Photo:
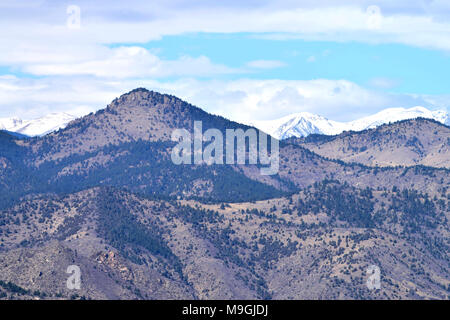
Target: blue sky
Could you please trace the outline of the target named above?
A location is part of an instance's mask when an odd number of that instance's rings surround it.
[[[160,57],[167,59],[176,59],[185,55],[194,56],[205,55],[215,62],[235,68],[243,68],[250,61],[267,60],[280,62],[280,67],[263,69],[246,74],[246,78],[263,79],[305,80],[322,78],[333,79],[346,79],[364,86],[370,86],[396,93],[439,94],[445,94],[450,92],[450,54],[446,52],[397,44],[380,44],[376,45],[352,42],[343,43],[327,41],[283,40],[264,39],[253,34],[220,34],[196,33],[190,34],[164,37],[160,40],[145,44],[145,48],[159,52]],[[243,75],[237,73],[223,76],[235,80]]]
[[[347,121],[391,107],[411,107],[420,105],[432,110],[447,110],[450,103],[450,2],[442,0],[388,1],[345,0],[337,2],[332,0],[298,1],[287,0],[271,1],[181,1],[89,1],[85,0],[63,1],[34,0],[16,1],[0,0],[0,117],[34,118],[53,112],[65,112],[80,116],[103,107],[116,97],[138,86],[176,95],[208,111],[239,121],[272,119],[298,112],[316,113],[334,120]]]

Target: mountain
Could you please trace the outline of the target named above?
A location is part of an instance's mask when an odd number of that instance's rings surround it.
[[[356,132],[348,131],[334,136],[310,135],[303,138],[288,138],[290,142],[295,143],[327,158],[338,159],[347,162],[354,162],[372,166],[404,166],[423,165],[437,167],[450,168],[450,127],[434,120],[419,118],[410,120],[405,120],[388,125],[382,125],[375,128]]]
[[[291,137],[304,137],[313,134],[336,135],[346,131],[360,131],[377,127],[383,124],[390,123],[406,119],[423,118],[433,119],[446,125],[450,125],[450,118],[448,113],[444,111],[431,111],[423,107],[414,107],[409,109],[401,108],[389,108],[372,115],[349,122],[340,122],[329,120],[321,116],[305,112],[290,115],[276,120],[260,121],[253,121],[250,124],[279,139],[285,139]]]
[[[76,119],[76,117],[66,113],[52,113],[38,119],[28,120],[24,120],[17,118],[0,118],[0,130],[4,130],[16,133],[27,136],[42,136],[60,129],[66,127],[68,123]]]
[[[445,182],[449,178],[445,170],[433,168],[416,168],[412,169],[388,168],[381,170],[360,164],[349,164],[326,158],[294,143],[281,143],[280,148],[279,173],[272,176],[261,176],[257,165],[175,165],[171,159],[171,151],[175,144],[170,138],[172,130],[183,128],[192,133],[194,121],[202,121],[204,130],[214,127],[224,133],[228,129],[242,128],[246,131],[248,127],[208,113],[173,96],[161,94],[143,89],[136,89],[116,99],[104,109],[71,122],[66,128],[38,138],[9,142],[3,157],[8,169],[0,180],[6,185],[14,185],[14,189],[6,188],[0,195],[4,205],[28,194],[48,192],[71,193],[98,186],[112,186],[143,194],[198,199],[205,201],[219,201],[230,202],[259,200],[277,197],[326,179],[334,179],[363,187],[382,188],[388,185],[436,192],[441,184],[441,177]],[[431,174],[436,178],[430,179]]]
[[[284,139],[292,136],[297,137],[302,137],[311,134],[323,134],[332,135],[345,130],[345,124],[329,120],[321,116],[312,114],[307,112],[303,112],[283,117],[275,120],[261,121],[253,121],[251,124],[263,131],[279,139]]]
[[[431,111],[423,107],[407,108],[394,108],[386,109],[376,114],[349,122],[340,122],[329,120],[324,117],[306,112],[297,113],[273,120],[257,121],[250,121],[248,125],[253,126],[265,132],[278,139],[285,139],[291,137],[304,137],[313,134],[335,135],[347,131],[360,131],[376,127],[383,124],[407,119],[422,118],[434,119],[444,124],[450,125],[450,118],[447,112],[443,111]],[[72,121],[76,119],[76,117],[67,113],[52,113],[43,117],[32,120],[24,120],[17,118],[0,118],[0,130],[4,130],[20,134],[26,136],[42,136],[66,127]]]
[[[171,150],[176,144],[169,138],[175,129],[184,128],[192,133],[194,121],[202,121],[203,129],[217,128],[225,132],[226,128],[240,128],[247,129],[248,127],[208,113],[173,96],[165,95],[143,89],[136,89],[116,99],[104,109],[71,122],[66,128],[40,137],[17,141],[0,155],[10,167],[10,174],[0,177],[0,183],[10,184],[17,173],[14,190],[5,190],[0,196],[4,201],[2,205],[17,197],[36,192],[73,192],[95,186],[104,185],[126,188],[134,192],[169,197],[186,197],[201,198],[205,201],[246,201],[279,196],[289,190],[290,182],[277,176],[269,176],[253,175],[252,171],[244,173],[236,166],[220,165],[175,165],[171,159]],[[23,169],[18,171],[12,169],[19,166]],[[24,179],[23,175],[31,178]]]
[[[449,271],[445,218],[446,212],[439,204],[441,198],[435,200],[421,193],[400,191],[369,191],[330,181],[316,184],[292,196],[250,203],[206,204],[195,201],[174,201],[143,197],[111,188],[96,188],[60,197],[33,197],[0,214],[0,235],[2,239],[0,254],[1,281],[0,296],[12,299],[447,299]],[[382,290],[368,290],[366,286],[366,271],[369,265],[378,265],[382,273]],[[74,291],[66,287],[68,265],[78,265],[82,273],[81,289]]]
[[[422,165],[376,167],[361,163],[330,158],[312,151],[312,145],[299,143],[298,138],[280,141],[279,173],[272,176],[262,176],[258,165],[241,164],[237,165],[174,164],[170,156],[175,144],[170,138],[174,129],[184,129],[192,134],[194,121],[202,121],[203,129],[214,128],[223,133],[228,129],[249,129],[250,127],[210,114],[176,97],[138,88],[120,96],[103,109],[70,122],[65,128],[41,137],[22,139],[0,130],[0,299],[316,299],[449,299],[449,198],[450,170]],[[370,150],[369,137],[382,147],[391,145],[383,136],[399,132],[409,140],[419,133],[412,129],[419,125],[424,136],[422,152],[438,156],[432,147],[447,136],[446,127],[427,120],[407,120],[383,126],[384,131],[378,134],[369,131],[367,140],[361,140]],[[78,292],[66,288],[67,266],[76,264],[82,271],[82,287]],[[368,290],[366,269],[372,265],[379,266],[382,276],[382,290]],[[322,135],[310,135],[309,139],[333,139]]]

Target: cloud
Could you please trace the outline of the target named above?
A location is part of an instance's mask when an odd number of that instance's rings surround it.
[[[377,1],[378,7],[367,1],[344,1],[338,6],[335,1],[275,1],[252,2],[244,4],[234,1],[218,4],[207,1],[196,1],[192,4],[181,1],[156,1],[146,2],[131,0],[125,3],[117,1],[77,1],[81,14],[80,29],[67,28],[67,3],[55,1],[28,1],[16,5],[3,3],[0,13],[0,64],[41,73],[46,66],[55,73],[74,69],[64,65],[75,63],[85,70],[90,63],[99,59],[111,61],[120,53],[110,49],[110,45],[129,44],[136,46],[169,35],[204,32],[209,33],[251,33],[255,36],[281,40],[288,39],[343,41],[354,41],[366,43],[394,43],[450,51],[450,12],[446,1],[401,1],[394,4],[390,1]],[[153,66],[152,57],[150,53],[147,57],[134,56]]]
[[[67,3],[55,1],[0,2],[0,66],[39,77],[0,76],[0,116],[16,115],[24,117],[33,117],[56,111],[64,111],[80,114],[103,107],[115,97],[136,87],[142,86],[177,95],[209,111],[235,119],[269,119],[300,111],[318,113],[333,119],[346,121],[387,107],[423,105],[434,108],[448,106],[449,96],[396,95],[370,90],[345,80],[329,80],[321,79],[305,81],[261,80],[198,80],[199,77],[234,74],[284,66],[280,60],[255,60],[238,69],[215,63],[205,56],[184,56],[171,60],[162,58],[142,45],[165,36],[192,33],[248,33],[252,36],[281,40],[288,39],[325,40],[341,42],[386,43],[397,43],[446,51],[450,51],[450,13],[448,1],[376,1],[380,10],[368,9],[372,2],[363,0],[343,0],[338,7],[333,0],[297,1],[233,1],[214,2],[202,0],[192,2],[176,1],[95,1],[80,0],[75,2],[81,9],[80,29],[67,28]],[[382,78],[373,80],[368,84],[376,88],[386,88],[394,84]]]
[[[442,109],[449,105],[450,96],[394,95],[367,89],[345,80],[332,80],[320,79],[305,81],[283,80],[258,80],[250,79],[228,80],[201,80],[186,78],[170,81],[161,81],[145,79],[133,79],[107,80],[90,76],[68,77],[50,77],[42,79],[25,79],[12,76],[0,76],[0,117],[16,116],[24,118],[34,118],[53,112],[64,112],[80,115],[103,108],[116,97],[137,87],[144,87],[164,93],[173,94],[211,113],[218,114],[237,121],[262,120],[273,119],[293,113],[305,111],[322,115],[334,120],[348,121],[374,113],[388,107],[410,107],[420,105],[432,109]]]
[[[307,59],[307,62],[310,63],[316,62],[316,57],[312,55],[313,56],[309,56]]]
[[[60,59],[55,61],[49,61],[48,56],[39,61],[35,56],[33,61],[24,65],[20,70],[30,74],[42,76],[55,75],[63,75],[67,76],[78,75],[91,75],[99,77],[122,78],[157,77],[182,76],[205,76],[223,74],[238,73],[242,71],[222,65],[212,63],[208,57],[200,56],[195,58],[188,56],[183,56],[176,60],[163,60],[143,47],[133,46],[126,47],[125,46],[110,49],[100,48],[95,55],[82,61]]]

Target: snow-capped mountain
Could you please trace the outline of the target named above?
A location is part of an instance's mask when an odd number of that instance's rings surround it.
[[[24,120],[17,118],[0,118],[0,130],[6,130],[12,132],[19,133],[23,135],[30,136],[42,136],[49,133],[65,127],[68,123],[76,118],[75,116],[65,113],[52,113],[38,119],[28,120]]]
[[[279,119],[262,121],[254,121],[249,124],[279,139],[284,139],[293,136],[300,137],[315,133],[318,134],[323,134],[332,135],[345,130],[345,124],[338,122],[329,120],[324,117],[306,112],[302,112],[283,117]]]
[[[421,106],[407,109],[403,108],[394,108],[386,109],[377,113],[373,115],[356,120],[348,123],[349,127],[345,130],[361,131],[362,130],[373,128],[386,123],[399,121],[401,120],[418,118],[419,117],[433,119],[444,124],[450,125],[450,118],[448,113],[442,110],[436,111],[431,111]]]
[[[426,118],[433,119],[447,125],[450,125],[450,115],[445,111],[431,111],[423,107],[414,107],[409,109],[403,108],[391,108],[383,110],[373,115],[365,117],[349,122],[341,122],[333,121],[321,116],[305,112],[293,114],[276,120],[258,121],[252,121],[249,124],[279,139],[285,139],[291,137],[303,137],[312,134],[336,135],[345,131],[361,131],[367,129],[373,128],[386,123],[421,117]]]
[[[336,135],[345,131],[361,131],[367,129],[374,128],[382,124],[420,117],[433,119],[450,126],[450,117],[448,113],[442,110],[436,111],[431,111],[423,107],[414,107],[409,109],[403,108],[391,108],[383,110],[373,115],[365,117],[349,122],[339,122],[328,119],[322,116],[306,112],[297,113],[273,120],[259,121],[252,121],[247,123],[279,139],[285,139],[291,137],[302,137],[312,134]],[[24,120],[17,118],[0,118],[0,130],[5,130],[28,136],[41,136],[65,127],[76,117],[67,113],[51,113],[41,118],[30,120]]]

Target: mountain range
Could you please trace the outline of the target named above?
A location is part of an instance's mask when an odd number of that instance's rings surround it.
[[[450,144],[450,130],[448,126],[443,125],[439,122],[434,120],[423,121],[424,117],[410,120],[404,120],[388,125],[382,125],[375,128],[358,131],[348,131],[338,135],[328,136],[312,134],[306,137],[298,138],[292,137],[288,139],[290,143],[298,144],[324,157],[363,164],[370,166],[406,166],[421,165],[450,168],[449,148]]]
[[[438,121],[422,118],[405,120],[357,132],[344,132],[335,136],[311,134],[305,138],[290,138],[280,141],[280,159],[278,175],[262,176],[257,164],[176,165],[171,161],[171,153],[175,145],[170,136],[175,129],[184,129],[193,134],[194,121],[202,121],[203,130],[214,128],[224,133],[229,129],[249,129],[250,127],[206,112],[176,97],[138,88],[118,97],[103,109],[72,121],[63,129],[29,139],[20,139],[6,131],[0,131],[0,298],[5,299],[448,299],[450,295],[449,222],[449,189],[450,128]],[[78,265],[82,274],[81,290],[72,290],[66,287],[67,269],[71,265]],[[371,290],[366,286],[368,266],[377,265],[381,271],[381,289]]]
[[[446,125],[450,125],[450,115],[445,111],[441,110],[435,111],[431,111],[423,107],[415,107],[411,108],[391,108],[383,110],[373,115],[365,117],[349,122],[339,122],[328,119],[322,116],[304,112],[289,115],[275,120],[257,121],[250,121],[245,123],[263,131],[278,139],[285,139],[291,137],[305,137],[312,134],[336,135],[346,131],[361,131],[367,129],[375,128],[383,124],[409,119],[422,118],[433,119]],[[76,120],[75,116],[63,112],[61,113],[52,113],[40,118],[29,120],[24,120],[17,118],[0,118],[0,130],[5,130],[27,136],[42,136],[49,133],[66,127],[70,121]]]
[[[304,137],[312,134],[335,135],[339,134],[345,131],[360,131],[377,127],[383,124],[409,119],[419,118],[424,118],[433,119],[446,125],[450,125],[450,115],[445,111],[431,111],[423,107],[414,107],[409,109],[403,108],[391,108],[383,110],[373,115],[365,117],[349,122],[340,122],[329,120],[324,117],[306,112],[297,113],[274,120],[260,121],[253,121],[248,123],[279,139],[285,139],[291,137]]]
[[[49,133],[60,129],[66,127],[69,122],[75,120],[76,117],[67,113],[51,113],[43,117],[31,120],[24,120],[15,117],[11,118],[0,118],[0,130],[5,130],[11,132],[17,133],[26,136],[42,136]]]

